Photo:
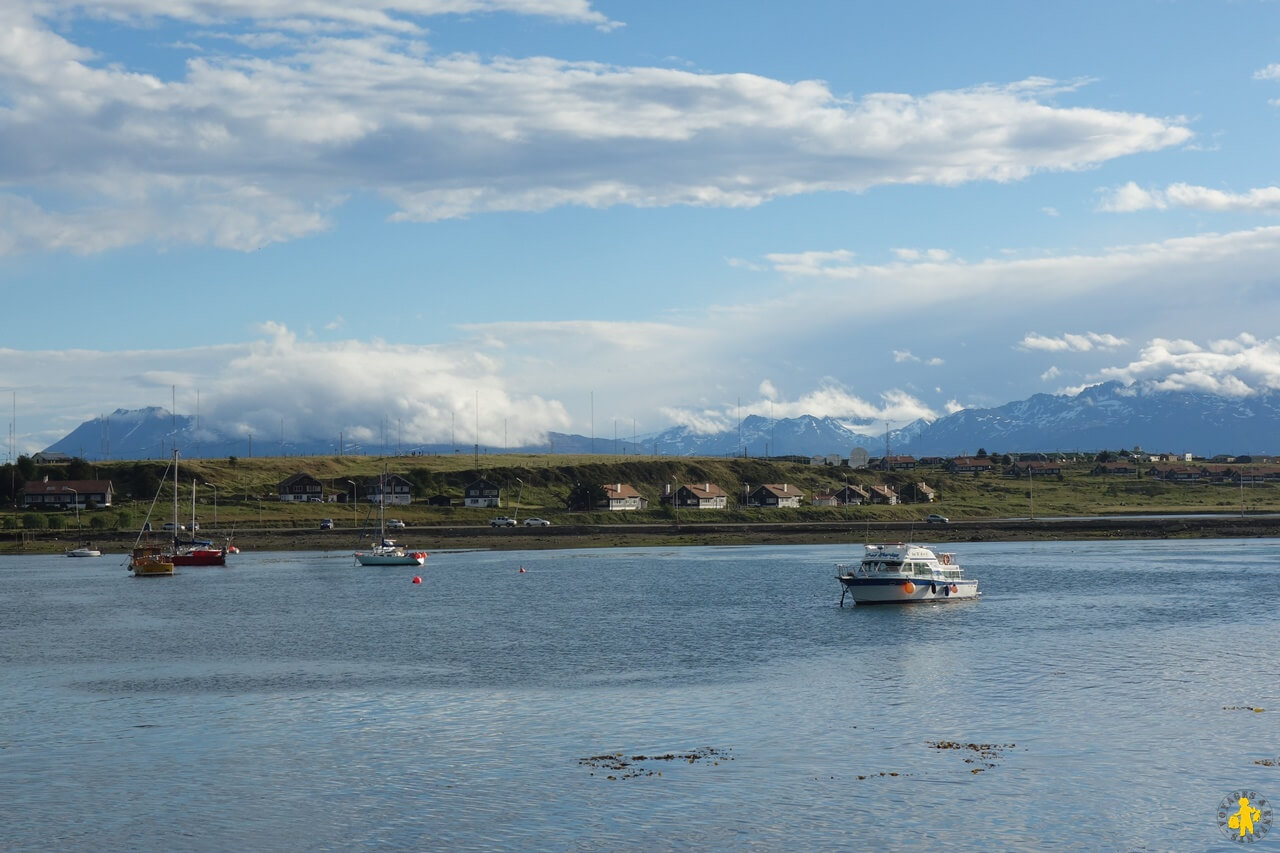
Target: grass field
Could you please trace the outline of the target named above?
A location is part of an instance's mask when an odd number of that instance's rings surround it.
[[[1092,463],[1064,464],[1061,475],[1016,480],[1001,474],[953,475],[938,467],[888,473],[754,458],[718,458],[520,455],[368,457],[348,456],[181,460],[179,475],[179,520],[191,519],[191,483],[198,482],[195,512],[203,530],[241,527],[299,529],[317,527],[322,518],[333,518],[338,526],[359,528],[371,522],[367,503],[298,503],[278,501],[276,484],[299,471],[320,479],[330,497],[348,489],[346,481],[377,477],[385,468],[414,482],[414,503],[387,508],[387,514],[414,526],[484,525],[494,515],[541,516],[557,524],[651,523],[671,521],[677,513],[659,502],[666,485],[715,482],[730,496],[728,510],[679,510],[680,521],[706,523],[922,520],[927,513],[942,513],[954,521],[1002,518],[1124,514],[1128,513],[1261,512],[1280,510],[1280,485],[1171,484],[1140,476],[1091,475]],[[112,508],[82,510],[79,523],[84,531],[138,530],[155,502],[151,517],[154,528],[172,517],[172,476],[155,492],[167,464],[163,462],[95,463],[86,479],[112,479],[118,495]],[[815,492],[832,492],[847,484],[889,484],[902,494],[920,481],[937,491],[936,502],[830,507],[808,505]],[[628,483],[650,502],[646,511],[568,513],[564,500],[576,483]],[[0,529],[11,531],[75,531],[75,518],[68,512],[28,512],[11,509],[0,512]],[[427,506],[426,497],[444,493],[460,504],[464,487],[482,475],[503,489],[500,509]],[[786,483],[806,494],[805,506],[791,510],[743,507],[745,494],[762,483]],[[38,473],[61,480],[59,466],[47,466]]]

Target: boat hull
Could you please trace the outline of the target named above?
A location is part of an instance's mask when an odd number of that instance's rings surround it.
[[[145,558],[140,560],[135,560],[130,564],[135,577],[170,576],[174,575],[175,569],[173,562],[152,558]]]
[[[177,566],[226,566],[226,551],[222,549],[196,549],[172,555],[172,562]]]
[[[381,554],[362,552],[357,552],[354,557],[361,565],[368,566],[421,566],[425,564],[426,558],[426,553],[415,552],[402,554]]]
[[[78,548],[74,549],[70,549],[65,552],[65,555],[69,557],[98,557],[102,556],[101,551],[96,549],[84,548]]]
[[[941,602],[972,600],[980,598],[977,579],[958,579],[945,582],[925,579],[894,579],[839,576],[838,580],[843,584],[846,595],[858,604],[875,604]]]

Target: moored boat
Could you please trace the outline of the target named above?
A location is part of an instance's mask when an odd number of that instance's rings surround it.
[[[64,552],[67,557],[98,557],[102,556],[101,551],[88,545],[84,545],[76,548],[68,549]]]
[[[134,548],[131,556],[130,567],[135,577],[166,576],[174,575],[174,564],[171,558],[162,547],[153,545],[143,545]]]
[[[365,566],[423,566],[428,555],[425,551],[408,551],[393,540],[386,537],[385,500],[385,482],[386,472],[384,468],[383,478],[384,484],[379,490],[381,498],[379,505],[379,544],[372,545],[368,550],[356,551],[353,556],[359,564]]]
[[[856,565],[837,564],[837,578],[842,584],[841,607],[847,595],[858,604],[899,603],[970,600],[980,597],[977,579],[965,578],[962,568],[955,562],[954,554],[946,552],[935,553],[932,549],[914,544],[866,544],[862,561]]]
[[[186,566],[226,566],[227,548],[211,548],[211,542],[207,542],[178,543],[173,551],[172,560],[175,565]]]
[[[369,566],[374,565],[393,565],[400,566],[409,565],[420,566],[425,564],[427,553],[422,551],[407,551],[390,539],[383,539],[380,544],[375,545],[365,551],[357,551],[354,556],[361,565]]]

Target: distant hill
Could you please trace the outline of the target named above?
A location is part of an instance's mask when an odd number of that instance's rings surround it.
[[[740,427],[716,433],[698,433],[684,425],[630,440],[551,433],[545,443],[511,448],[480,446],[482,454],[518,453],[689,456],[808,456],[838,454],[846,459],[853,448],[864,447],[873,457],[884,453],[887,441],[892,454],[953,456],[974,453],[978,448],[1002,452],[1133,448],[1212,455],[1275,452],[1280,441],[1280,394],[1266,393],[1234,398],[1112,382],[1090,387],[1075,396],[1040,394],[995,408],[964,410],[933,421],[917,421],[884,435],[867,426],[807,415],[776,420],[754,415],[743,419]],[[334,437],[290,438],[284,441],[266,436],[229,436],[204,423],[197,430],[194,418],[155,408],[123,410],[88,421],[46,449],[92,460],[165,458],[176,442],[185,457],[332,455],[340,453]],[[349,455],[412,454],[468,454],[477,449],[470,445],[435,444],[371,447],[347,442],[341,451]]]

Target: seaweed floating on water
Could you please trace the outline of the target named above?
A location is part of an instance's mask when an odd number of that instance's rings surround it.
[[[1264,712],[1266,708],[1253,706],[1223,706],[1223,710],[1234,711],[1241,711],[1239,710],[1252,711],[1258,713]]]
[[[856,780],[864,780],[869,778],[884,777],[907,777],[913,774],[894,772],[881,772],[877,774],[860,775],[856,776]]]
[[[1003,758],[1004,752],[1015,747],[1015,743],[1003,744],[989,744],[967,743],[945,740],[939,741],[927,741],[927,745],[936,749],[965,750],[974,754],[962,759],[966,764],[979,765],[969,770],[973,774],[980,773],[997,766],[999,760]]]
[[[628,756],[623,753],[612,753],[593,756],[579,759],[578,764],[592,768],[592,776],[595,770],[607,770],[616,771],[622,774],[616,776],[611,774],[606,777],[610,780],[633,778],[644,776],[662,776],[661,771],[655,768],[654,762],[673,762],[678,761],[693,765],[701,762],[717,767],[721,762],[734,760],[729,751],[708,747],[703,747],[685,752],[674,752],[651,756],[642,754]]]
[[[1268,766],[1266,767],[1280,766],[1280,759],[1261,759],[1253,761],[1255,765]]]

